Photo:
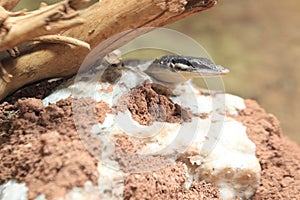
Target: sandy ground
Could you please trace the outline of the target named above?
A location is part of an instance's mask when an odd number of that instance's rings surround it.
[[[44,107],[40,99],[30,97],[38,97],[42,98],[51,87],[46,84],[42,84],[46,88],[42,89],[41,85],[30,87],[10,98],[8,102],[3,102],[0,106],[0,133],[2,133],[0,137],[0,184],[12,179],[25,183],[29,187],[28,198],[32,199],[43,192],[47,198],[52,199],[63,196],[75,186],[82,187],[87,180],[96,185],[99,174],[97,170],[97,160],[86,151],[77,134],[73,121],[71,99],[62,100],[52,105]],[[247,132],[249,137],[257,146],[257,155],[262,168],[262,174],[261,185],[252,199],[299,199],[300,181],[300,148],[282,135],[278,120],[271,114],[266,113],[255,101],[246,100],[247,108],[241,111],[236,118],[248,127]],[[185,180],[185,171],[180,160],[175,165],[170,164],[167,168],[159,170],[154,173],[141,173],[137,175],[133,174],[125,178],[124,199],[145,199],[149,198],[164,199],[202,199],[206,198],[218,200],[219,194],[215,186],[205,182],[194,182],[189,190],[183,190],[183,184]],[[126,165],[126,159],[122,159],[122,151],[134,151],[134,147],[128,138],[121,138],[116,142],[121,150],[116,154],[122,164]],[[86,120],[87,131],[93,123],[89,121],[89,114],[88,105],[91,100],[87,99],[79,105],[82,112],[82,121]],[[110,111],[104,102],[97,105],[98,120],[101,122]],[[94,141],[95,148],[100,148],[101,144]],[[135,99],[133,103],[140,104],[139,100]],[[17,98],[21,94],[28,97]],[[172,102],[168,102],[168,106],[172,107]],[[156,159],[152,162],[162,162]],[[147,93],[147,89],[141,92]]]

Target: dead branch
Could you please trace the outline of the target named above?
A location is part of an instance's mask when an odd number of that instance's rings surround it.
[[[64,36],[56,35],[48,35],[46,36],[42,36],[34,38],[31,40],[34,41],[45,42],[59,44],[59,43],[64,44],[68,44],[76,46],[85,48],[89,50],[91,49],[89,44],[83,41],[73,38]]]
[[[63,1],[53,5],[49,6],[44,6],[37,10],[30,12],[20,12],[16,17],[16,13],[7,11],[0,9],[0,15],[3,20],[1,24],[0,33],[0,50],[6,50],[12,48],[21,43],[32,39],[39,36],[55,34],[61,32],[59,31],[65,30],[83,23],[83,19],[78,17],[79,13],[74,10],[74,7],[77,8],[78,4],[82,4],[84,0],[72,0],[68,1]]]
[[[153,0],[129,0],[125,1],[121,0],[104,0],[80,12],[80,16],[85,19],[85,23],[79,26],[74,27],[69,30],[62,32],[61,35],[75,38],[81,40],[90,44],[91,48],[93,48],[108,38],[118,33],[126,32],[116,40],[111,41],[106,45],[112,50],[121,46],[131,38],[136,37],[144,32],[140,32],[128,31],[143,27],[158,27],[163,26],[183,18],[192,14],[209,8],[215,5],[217,0]],[[61,44],[40,44],[32,50],[21,50],[21,55],[16,58],[9,58],[3,59],[2,64],[8,72],[13,75],[12,81],[8,83],[0,79],[0,99],[2,99],[19,88],[29,83],[43,79],[48,78],[60,77],[75,74],[89,51],[81,47],[72,46]]]

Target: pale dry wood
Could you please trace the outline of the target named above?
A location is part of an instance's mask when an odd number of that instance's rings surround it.
[[[79,39],[84,41],[90,44],[92,49],[100,43],[104,41],[98,55],[104,54],[121,46],[129,40],[150,30],[134,31],[138,28],[145,27],[158,27],[163,26],[183,18],[192,14],[209,8],[216,4],[217,0],[153,0],[142,0],[138,1],[134,0],[113,0],[104,0],[93,5],[80,13],[81,17],[85,19],[85,23],[81,25],[61,33],[62,35]],[[14,76],[9,84],[0,79],[0,100],[17,89],[29,83],[43,79],[48,78],[67,76],[75,74],[89,51],[84,48],[61,44],[42,44],[29,51],[22,51],[21,56],[14,59],[10,58],[4,59],[2,63],[8,72]],[[109,40],[106,39],[118,33],[123,33]]]
[[[15,46],[25,41],[34,40],[42,41],[46,42],[65,43],[84,47],[89,49],[89,45],[76,39],[63,36],[44,36],[55,33],[83,23],[83,19],[80,19],[76,10],[88,2],[90,0],[67,0],[48,7],[46,4],[42,3],[40,9],[35,11],[29,12],[22,11],[16,12],[7,11],[14,8],[19,1],[14,0],[10,1],[0,0],[0,50],[8,50],[8,51],[12,57],[16,57],[15,52],[10,49],[17,49]],[[13,76],[4,68],[0,64],[0,77],[6,82],[10,82]]]
[[[34,38],[31,40],[34,41],[45,42],[59,44],[59,43],[64,44],[68,44],[76,46],[85,48],[89,50],[91,49],[89,44],[85,42],[74,38],[58,35],[45,35],[47,36],[42,36]]]
[[[6,50],[31,39],[39,36],[55,34],[63,30],[82,24],[84,20],[78,17],[78,13],[73,7],[75,3],[75,8],[77,8],[76,2],[81,2],[86,0],[73,0],[71,1],[63,1],[53,5],[48,6],[44,6],[37,10],[29,12],[22,12],[18,14],[0,9],[1,26],[0,31],[0,50]]]

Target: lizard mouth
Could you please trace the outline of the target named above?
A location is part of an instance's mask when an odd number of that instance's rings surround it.
[[[193,78],[210,77],[214,77],[227,75],[230,71],[228,69],[224,68],[217,71],[207,70],[196,70],[196,69],[192,71],[179,71],[178,73],[180,74],[187,79]]]

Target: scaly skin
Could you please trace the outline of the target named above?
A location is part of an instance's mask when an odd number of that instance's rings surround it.
[[[178,84],[186,82],[192,78],[212,76],[217,76],[226,75],[230,70],[226,69],[219,65],[214,64],[213,62],[206,58],[195,57],[187,56],[174,56],[168,55],[154,60],[153,62],[149,61],[135,60],[130,60],[124,61],[121,65],[128,69],[129,68],[135,71],[142,72],[146,74],[151,78],[153,87],[162,94],[172,96],[173,94],[172,90],[175,89]]]
[[[176,85],[180,83],[186,82],[188,80],[192,78],[200,77],[215,76],[226,75],[230,71],[219,65],[214,64],[213,62],[206,58],[186,56],[171,56],[167,55],[155,60],[152,63],[144,72],[154,79],[158,81]]]

